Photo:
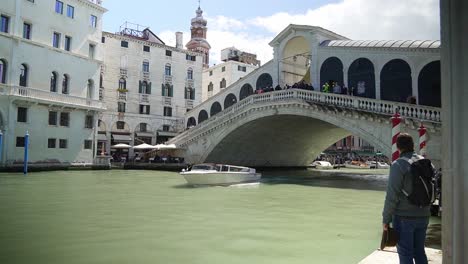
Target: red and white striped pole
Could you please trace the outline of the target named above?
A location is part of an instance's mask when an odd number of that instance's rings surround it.
[[[420,155],[426,157],[426,150],[427,134],[427,130],[424,126],[422,122],[421,123],[419,130],[418,128],[419,134],[419,141]]]
[[[392,162],[398,159],[400,154],[398,148],[397,150],[396,142],[397,138],[399,135],[401,131],[401,123],[402,119],[397,111],[393,117],[391,118],[392,124]]]

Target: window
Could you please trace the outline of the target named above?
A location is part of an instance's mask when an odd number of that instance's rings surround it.
[[[139,105],[139,113],[141,114],[145,114],[149,115],[150,113],[150,106],[148,105]]]
[[[213,90],[213,86],[214,86],[212,82],[210,82],[210,84],[208,86],[208,92],[212,92]]]
[[[103,83],[103,74],[100,74],[100,79],[99,86],[100,88],[104,88]]]
[[[10,32],[9,31],[9,17],[2,15],[1,14],[0,27],[0,31],[6,33]]]
[[[84,149],[92,149],[92,140],[84,140]]]
[[[222,67],[222,72],[225,72],[225,66]]]
[[[128,42],[126,41],[121,41],[121,47],[129,48],[128,47]]]
[[[27,85],[28,72],[28,68],[25,64],[21,64],[20,69],[20,76],[19,85],[23,87],[26,87]]]
[[[67,17],[72,18],[73,20],[74,16],[74,7],[70,5],[67,5]]]
[[[209,71],[209,76],[212,76],[213,75],[213,71]]]
[[[53,92],[57,92],[57,80],[58,74],[56,72],[52,72],[51,74],[50,81],[50,91]]]
[[[117,129],[124,129],[125,127],[125,122],[121,121],[117,121],[116,125]]]
[[[145,123],[140,123],[140,132],[147,132],[147,124]]]
[[[62,94],[68,94],[69,92],[69,76],[66,74],[63,75],[62,86]]]
[[[89,58],[94,59],[95,57],[95,45],[93,44],[89,44]]]
[[[173,97],[173,86],[167,83],[166,84],[162,84],[162,96]]]
[[[143,61],[142,68],[143,72],[149,72],[149,62],[147,61]]]
[[[170,56],[168,57],[172,56],[172,51],[170,50],[166,50],[166,56]]]
[[[193,71],[190,67],[187,71],[187,79],[189,80],[193,80]]]
[[[27,39],[31,39],[31,24],[27,23],[23,23],[23,38]]]
[[[186,60],[191,61],[196,61],[196,56],[191,55],[187,54],[186,55]]]
[[[119,89],[125,90],[126,88],[126,79],[124,78],[120,78],[119,83]]]
[[[28,109],[24,107],[18,107],[17,110],[17,122],[23,122],[23,123],[27,122],[27,111]]]
[[[6,83],[6,77],[7,69],[7,65],[5,60],[0,59],[0,83]]]
[[[63,113],[60,113],[60,126],[69,127],[70,119],[70,113],[65,112],[61,112]]]
[[[56,126],[57,124],[58,113],[54,111],[49,111],[49,115],[48,122],[49,125]]]
[[[87,83],[87,94],[86,98],[91,99],[94,97],[94,81],[90,79],[89,79]]]
[[[61,35],[60,33],[54,32],[53,35],[53,47],[58,48],[60,47],[60,43]]]
[[[220,88],[223,89],[221,88],[226,88],[226,81],[224,77],[220,83]]]
[[[171,117],[172,115],[172,108],[170,107],[164,107],[164,116]]]
[[[142,94],[151,94],[151,83],[149,83],[145,81],[140,81],[139,84],[139,93]]]
[[[25,137],[16,137],[16,147],[25,147]]]
[[[195,98],[195,89],[190,87],[186,87],[185,92],[185,99],[187,99],[194,100]]]
[[[238,65],[238,71],[246,72],[246,66],[242,66]]]
[[[59,14],[63,14],[63,2],[56,0],[55,7],[55,12]]]
[[[118,102],[118,112],[121,113],[125,113],[126,104],[123,102]]]
[[[48,138],[48,148],[56,148],[56,138]]]
[[[94,126],[94,117],[91,115],[87,115],[85,118],[85,128],[90,129],[92,129]]]
[[[59,147],[60,149],[64,149],[68,148],[68,140],[66,139],[59,139]]]
[[[146,52],[150,52],[150,47],[145,45],[143,47],[143,51]]]
[[[165,75],[167,76],[171,76],[171,65],[170,64],[166,64],[165,69]]]
[[[170,130],[170,126],[168,125],[163,125],[163,131],[168,132]]]
[[[105,37],[101,37],[101,43],[105,43],[106,38]]]
[[[72,38],[69,36],[65,36],[65,43],[64,48],[66,51],[70,51],[71,49],[71,44]]]
[[[98,27],[97,26],[97,17],[93,15],[91,15],[90,18],[90,26],[94,28]]]

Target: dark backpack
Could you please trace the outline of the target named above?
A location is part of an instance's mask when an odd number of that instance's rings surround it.
[[[411,203],[419,207],[425,207],[430,205],[434,202],[435,198],[435,176],[436,174],[433,166],[430,160],[426,159],[421,156],[414,156],[410,159],[402,158],[410,164],[410,174],[412,178],[412,192],[408,194],[404,189],[403,192]]]

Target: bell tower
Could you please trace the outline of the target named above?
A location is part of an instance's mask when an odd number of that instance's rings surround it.
[[[203,12],[199,5],[198,9],[196,11],[196,17],[191,20],[191,40],[186,44],[186,48],[189,50],[201,53],[203,54],[203,67],[208,69],[209,65],[209,52],[211,48],[210,44],[206,41],[207,31],[207,20],[203,18]]]

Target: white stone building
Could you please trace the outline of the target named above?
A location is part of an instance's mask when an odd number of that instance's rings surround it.
[[[246,75],[258,68],[258,66],[232,60],[227,61],[222,63],[211,67],[207,69],[203,70],[202,99],[204,101],[216,94],[233,83],[237,81]]]
[[[103,32],[102,39],[104,50],[104,65],[100,84],[101,98],[106,103],[107,111],[100,117],[98,133],[98,154],[103,150],[107,153],[123,152],[122,150],[110,149],[112,145],[123,143],[131,145],[163,143],[184,129],[183,117],[185,113],[201,102],[201,93],[203,58],[201,53],[168,46],[148,29],[132,28],[127,23],[118,34]],[[129,153],[119,153],[125,156],[133,157],[131,149]],[[177,47],[183,47],[181,43],[177,43]],[[180,32],[177,40],[181,42]]]
[[[28,131],[30,135],[29,156],[31,162],[93,162],[93,151],[98,113],[105,109],[98,96],[99,71],[102,61],[100,44],[102,15],[106,11],[97,0],[45,0],[41,1],[27,0],[2,0],[0,7],[1,22],[0,33],[0,128],[3,132],[4,142],[0,160],[0,165],[9,165],[23,160],[24,144],[24,136]]]

